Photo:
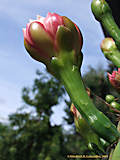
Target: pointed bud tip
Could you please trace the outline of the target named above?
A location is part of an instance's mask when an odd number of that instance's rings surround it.
[[[26,28],[22,28],[22,31],[25,32],[26,32]]]
[[[110,78],[112,75],[111,74],[107,72],[108,77]]]
[[[35,21],[36,20],[30,19],[29,18],[29,23],[31,23]]]

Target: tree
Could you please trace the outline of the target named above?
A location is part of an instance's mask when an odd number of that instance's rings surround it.
[[[13,140],[14,147],[15,149],[14,158],[18,160],[26,160],[24,159],[32,160],[36,159],[37,160],[41,160],[46,159],[55,160],[57,156],[58,157],[61,157],[62,160],[65,153],[64,150],[64,136],[63,134],[61,125],[57,126],[52,126],[50,122],[51,115],[53,114],[52,107],[55,105],[59,104],[59,100],[63,97],[62,96],[65,92],[64,88],[61,85],[56,79],[47,75],[44,75],[38,71],[37,72],[37,76],[38,76],[34,81],[34,85],[30,88],[25,88],[23,89],[22,98],[25,104],[25,105],[30,106],[35,110],[30,113],[27,113],[22,110],[16,113],[12,114],[9,118],[11,127],[14,129],[15,136]]]
[[[59,81],[47,74],[43,74],[37,71],[37,77],[34,81],[32,88],[25,87],[22,92],[22,97],[24,104],[24,106],[20,108],[17,112],[10,115],[9,118],[9,127],[3,126],[5,128],[3,131],[4,139],[0,140],[1,145],[0,150],[0,155],[2,158],[2,160],[8,160],[6,159],[15,160],[44,160],[42,159],[49,160],[56,160],[56,156],[60,160],[65,159],[68,153],[79,151],[85,147],[80,147],[82,139],[79,134],[76,138],[70,131],[66,132],[63,129],[62,125],[56,125],[52,126],[50,120],[53,113],[52,107],[59,104],[62,100],[66,100],[63,97],[65,93],[65,90]],[[66,110],[70,115],[70,111],[67,105]],[[72,119],[70,124],[73,124],[73,118],[71,114],[71,119]],[[28,110],[29,108],[33,109],[28,112]],[[9,128],[9,133],[8,131]],[[2,132],[1,135],[2,137]]]

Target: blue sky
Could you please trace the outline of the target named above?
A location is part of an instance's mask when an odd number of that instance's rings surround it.
[[[24,104],[21,99],[21,89],[25,86],[30,86],[33,82],[35,76],[36,68],[42,71],[46,70],[44,65],[33,60],[27,53],[24,47],[23,41],[23,37],[22,28],[26,27],[26,22],[27,24],[29,19],[35,19],[38,14],[42,16],[46,16],[47,12],[55,12],[61,15],[65,15],[75,22],[79,27],[83,35],[84,41],[82,50],[84,54],[84,58],[82,68],[82,73],[86,72],[88,64],[94,67],[100,65],[106,68],[107,62],[100,50],[100,43],[104,37],[102,31],[98,22],[94,18],[92,14],[90,6],[91,4],[91,0],[60,0],[62,1],[54,0],[1,0],[0,7],[0,18],[1,22],[0,29],[0,92],[0,119],[6,119],[9,114],[16,111],[17,108]],[[52,119],[54,123],[56,117],[58,122],[61,118],[57,116],[58,106],[55,110],[56,113]],[[62,108],[63,107],[59,107],[59,111],[63,115]]]

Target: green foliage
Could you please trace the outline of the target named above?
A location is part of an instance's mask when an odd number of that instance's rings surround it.
[[[101,68],[100,67],[96,69],[95,69],[91,67],[90,66],[88,72],[83,75],[83,80],[86,86],[90,88],[92,91],[93,92],[97,95],[101,97],[101,98],[105,98],[106,94],[109,93],[109,88],[110,90],[109,84],[105,75],[105,71]]]
[[[71,101],[65,100],[65,102],[68,107],[65,107],[64,112],[65,110],[66,116],[65,115],[64,119],[67,123],[68,125],[72,125],[74,122],[74,117],[72,113],[71,111],[70,113],[70,107],[72,103]]]
[[[81,148],[81,141],[75,142],[80,138],[75,137],[75,136],[68,132],[67,134],[62,131],[64,131],[62,125],[56,125],[52,126],[50,120],[53,113],[52,107],[59,104],[63,100],[63,95],[65,94],[65,90],[59,81],[47,74],[43,74],[37,71],[37,77],[34,81],[32,88],[24,87],[22,94],[22,98],[24,103],[24,107],[20,108],[17,112],[10,115],[9,118],[9,123],[8,127],[3,124],[0,125],[0,154],[1,160],[30,160],[56,160],[56,158],[59,160],[64,160],[68,153],[71,153],[76,151],[80,151],[84,150],[84,144]],[[68,114],[70,113],[69,108],[66,110]],[[73,118],[71,114],[72,120],[70,124],[73,123]],[[29,109],[31,107],[32,111],[30,113]],[[69,119],[69,115],[67,118]],[[67,105],[67,100],[66,103]],[[73,138],[73,143],[72,141]]]
[[[15,152],[12,145],[11,147],[14,152],[14,158],[18,160],[27,160],[25,159],[32,160],[37,159],[39,160],[48,159],[55,160],[57,156],[58,157],[63,157],[64,153],[64,137],[61,126],[52,126],[50,122],[50,119],[53,112],[52,109],[53,106],[59,104],[59,100],[65,92],[59,81],[47,75],[46,76],[41,73],[37,71],[37,76],[38,76],[35,80],[33,86],[30,88],[24,88],[23,91],[22,97],[24,101],[25,105],[30,106],[34,109],[34,111],[29,113],[24,112],[21,110],[9,116],[10,124],[13,130],[14,134],[14,138],[12,139],[14,144]]]
[[[26,104],[27,104],[35,108],[37,113],[41,115],[42,114],[44,113],[46,115],[51,116],[52,112],[52,108],[53,106],[58,104],[59,103],[59,99],[63,97],[62,96],[65,92],[64,88],[61,86],[60,82],[52,77],[51,77],[47,75],[48,74],[44,75],[38,71],[37,72],[38,79],[37,77],[34,81],[34,83],[31,89],[29,88],[25,88],[23,89],[22,98]]]

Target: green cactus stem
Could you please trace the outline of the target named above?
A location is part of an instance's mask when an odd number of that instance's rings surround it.
[[[94,150],[92,146],[92,144],[95,144],[98,148],[100,151],[104,152],[105,147],[103,150],[103,145],[100,140],[99,137],[90,127],[82,117],[80,114],[80,117],[76,118],[74,116],[74,120],[77,132],[79,132],[81,136],[82,136],[89,148],[89,149]]]
[[[119,68],[120,68],[120,52],[117,47],[113,39],[111,38],[106,38],[102,41],[101,45],[101,49],[105,57],[109,60],[115,65]]]
[[[101,153],[101,151],[104,152],[104,151],[110,144],[108,143],[103,139],[98,136],[91,128],[88,124],[83,118],[74,105],[73,103],[70,108],[70,109],[74,116],[74,122],[76,127],[76,131],[81,135],[84,140],[86,144],[90,150],[94,150],[95,151],[96,146],[97,148]]]
[[[114,19],[112,15],[112,12],[109,6],[105,0],[93,0],[91,6],[92,11],[96,19],[97,20],[102,24],[105,29],[109,34],[115,41],[115,42],[117,46],[119,50],[120,48],[120,30],[116,23],[115,23]]]
[[[120,143],[119,141],[112,155],[112,160],[120,160]]]
[[[86,91],[79,71],[79,67],[73,65],[73,57],[74,53],[73,52],[65,53],[66,52],[58,54],[60,55],[60,56],[56,58],[52,59],[51,63],[52,67],[53,68],[54,68],[56,73],[54,74],[59,74],[62,81],[66,89],[66,90],[75,106],[82,116],[86,121],[98,135],[107,141],[111,143],[112,143],[117,140],[120,136],[120,135],[115,126],[105,115],[96,108],[90,99]]]
[[[100,142],[103,148],[106,149],[110,144],[107,142],[102,138],[100,138]]]

